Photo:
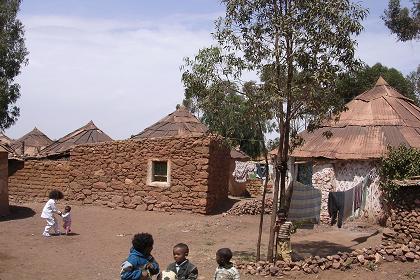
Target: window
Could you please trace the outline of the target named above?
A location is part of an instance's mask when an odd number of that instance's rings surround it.
[[[297,170],[297,181],[305,185],[312,186],[312,174],[313,176],[312,162],[306,162],[304,163],[298,163],[297,165],[298,169]]]
[[[152,164],[152,182],[167,182],[168,180],[168,166],[167,161],[153,161]]]
[[[165,187],[170,187],[171,177],[171,164],[170,160],[164,159],[154,158],[156,159],[149,159],[148,162],[148,170],[146,182],[148,186]]]

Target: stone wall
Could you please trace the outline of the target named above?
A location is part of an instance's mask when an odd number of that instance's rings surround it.
[[[254,178],[256,179],[248,179],[246,183],[246,189],[252,197],[259,197],[262,195],[263,191],[264,180],[263,180],[259,178]],[[272,189],[272,185],[271,188],[268,184],[266,189]],[[267,183],[270,184],[270,183],[271,182]]]
[[[390,214],[387,223],[387,225],[390,231],[384,231],[383,240],[388,244],[396,243],[403,244],[408,244],[411,242],[420,245],[420,187],[413,186],[415,187],[401,187],[398,198],[398,204],[394,205],[391,205]]]
[[[378,220],[383,214],[383,210],[381,202],[381,194],[379,183],[379,177],[375,172],[376,164],[372,161],[343,161],[329,162],[325,161],[314,163],[312,181],[313,186],[321,190],[322,194],[321,215],[321,221],[325,222],[329,222],[328,207],[328,193],[332,191],[345,191],[351,189],[366,178],[369,174],[373,173],[373,178],[366,190],[366,202],[362,212],[356,212],[356,216],[362,216],[371,220]]]
[[[4,216],[9,214],[9,207],[8,188],[8,153],[6,152],[0,152],[0,216]]]
[[[208,175],[209,173],[208,182],[207,203],[206,212],[209,213],[216,211],[219,205],[223,204],[227,200],[228,196],[228,190],[229,178],[232,176],[229,170],[230,158],[230,149],[223,143],[222,139],[217,139],[217,141],[211,141],[209,149],[210,149],[210,155],[208,169]]]
[[[72,150],[68,161],[41,161],[29,160],[25,162],[25,167],[17,171],[9,178],[10,190],[14,201],[31,201],[45,200],[47,192],[53,187],[63,190],[66,198],[71,203],[159,211],[182,211],[200,213],[211,213],[216,207],[218,202],[227,198],[228,178],[229,151],[222,143],[220,139],[211,136],[205,137],[145,139],[138,141],[128,140],[77,146]],[[168,182],[151,182],[152,161],[167,161],[168,169]]]
[[[320,162],[314,164],[313,167],[312,185],[316,188],[320,190],[322,195],[321,203],[321,207],[320,220],[323,222],[328,223],[330,219],[328,213],[328,193],[335,190],[334,179],[335,181],[334,167],[332,163],[326,163]]]
[[[58,161],[42,160],[28,160],[24,162],[16,161],[11,161],[9,168],[9,196],[11,201],[20,202],[43,202],[47,199],[49,191],[52,189],[57,189],[64,190],[68,185],[69,162],[65,160]]]

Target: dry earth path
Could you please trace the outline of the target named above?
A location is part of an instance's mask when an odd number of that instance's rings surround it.
[[[105,280],[118,279],[119,265],[127,256],[133,234],[139,232],[149,232],[154,235],[155,243],[153,254],[163,268],[172,261],[172,246],[179,242],[185,242],[191,247],[190,259],[199,267],[200,279],[211,279],[215,266],[214,252],[220,247],[230,247],[234,252],[236,258],[252,259],[255,251],[255,242],[257,234],[258,216],[243,216],[239,217],[218,215],[206,216],[178,213],[174,214],[154,212],[144,212],[125,209],[113,209],[90,206],[73,206],[72,214],[74,235],[45,238],[41,236],[45,221],[39,217],[43,204],[30,203],[13,207],[13,215],[8,219],[0,220],[0,280],[31,279],[53,280],[60,279],[97,279]],[[349,223],[342,229],[324,226],[300,230],[291,238],[297,257],[304,257],[310,254],[327,255],[356,248],[375,245],[380,242],[380,232],[377,228],[364,225]],[[360,277],[364,279],[418,279],[418,263],[385,263],[375,272],[360,269],[346,272],[330,271],[316,275],[292,274],[284,277],[288,279],[356,279]],[[242,274],[242,279],[261,279]],[[264,244],[268,236],[263,235]],[[263,232],[267,232],[267,222]],[[63,209],[63,203],[58,205]]]

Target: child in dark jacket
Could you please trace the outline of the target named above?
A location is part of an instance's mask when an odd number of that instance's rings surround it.
[[[121,268],[121,280],[136,280],[151,279],[151,276],[159,273],[159,266],[151,254],[153,247],[154,242],[151,234],[145,233],[139,233],[134,236],[132,242],[132,247],[129,254],[127,260],[122,263]]]
[[[183,243],[178,243],[180,244],[175,245],[173,249],[173,254],[175,262],[170,264],[167,268],[168,271],[173,271],[176,275],[178,280],[196,280],[198,277],[198,271],[197,267],[190,262],[187,258],[189,253],[189,249],[187,245]]]

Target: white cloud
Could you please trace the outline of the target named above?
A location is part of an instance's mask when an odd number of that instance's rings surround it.
[[[194,55],[198,49],[211,43],[210,30],[190,29],[177,22],[162,21],[158,24],[138,21],[123,21],[49,16],[39,17],[22,18],[26,28],[26,42],[29,52],[29,65],[25,67],[19,79],[22,96],[19,101],[21,116],[16,125],[6,132],[12,137],[17,137],[37,126],[52,138],[58,138],[92,120],[113,138],[122,139],[139,132],[175,109],[175,104],[182,102],[183,94],[180,67],[183,57]],[[184,23],[189,19],[184,17]]]
[[[399,42],[395,35],[390,34],[389,30],[384,25],[383,21],[379,17],[364,21],[365,31],[357,38],[358,42],[358,48],[357,55],[368,64],[372,65],[378,62],[388,67],[393,67],[400,71],[405,75],[412,71],[414,71],[420,63],[420,42],[413,41],[405,42]]]
[[[22,95],[18,102],[21,109],[21,116],[16,125],[5,132],[16,139],[36,126],[52,138],[58,138],[92,120],[114,139],[123,139],[140,131],[174,110],[176,104],[181,102],[183,98],[180,68],[183,57],[192,56],[201,48],[211,44],[212,21],[221,14],[176,15],[162,19],[158,17],[154,22],[135,20],[112,20],[57,16],[29,16],[22,18],[26,31],[26,42],[29,52],[29,65],[25,67],[19,79]],[[406,74],[417,67],[420,62],[419,42],[401,43],[388,33],[379,19],[366,20],[366,30],[359,38],[358,56],[371,65],[380,62],[389,67],[394,67]]]

